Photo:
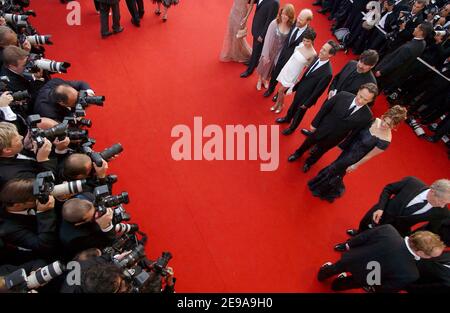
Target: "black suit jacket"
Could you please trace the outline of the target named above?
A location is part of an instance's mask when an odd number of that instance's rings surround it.
[[[17,159],[16,157],[6,158],[0,157],[0,190],[5,183],[11,179],[16,178],[35,178],[38,173],[45,171],[52,171],[56,176],[57,172],[57,158],[51,158],[47,161],[43,162],[39,162],[32,160]]]
[[[79,252],[91,248],[97,248],[101,249],[111,245],[115,238],[115,232],[114,228],[108,232],[103,232],[95,222],[87,223],[77,226],[76,226],[63,220],[60,226],[59,235],[60,240],[63,246],[65,256],[70,259]]]
[[[377,83],[376,79],[371,70],[366,73],[357,73],[357,61],[351,60],[344,67],[334,78],[331,83],[329,90],[337,90],[337,92],[344,91],[351,92],[349,93],[357,94],[360,86],[366,83]]]
[[[348,243],[350,250],[344,253],[341,259],[346,271],[350,272],[356,281],[362,286],[367,286],[367,279],[368,275],[374,268],[367,269],[368,263],[374,261],[380,264],[380,270],[381,286],[374,286],[377,292],[398,292],[419,278],[419,272],[414,257],[409,251],[403,238],[392,225],[384,225],[373,229],[365,231],[349,240]]]
[[[411,285],[406,289],[410,293],[450,293],[450,251],[445,252],[439,257],[431,259],[424,259],[419,261],[417,265],[419,270],[420,276],[419,280],[418,280]]]
[[[62,122],[65,116],[67,116],[70,111],[66,108],[58,104],[53,102],[50,96],[52,91],[58,86],[63,84],[67,84],[71,86],[78,91],[90,89],[90,86],[86,82],[80,81],[66,81],[56,78],[49,81],[40,89],[35,102],[34,107],[34,114],[38,114],[42,117],[46,117]]]
[[[376,66],[376,71],[380,71],[382,79],[388,79],[389,81],[398,80],[407,73],[409,68],[413,65],[417,57],[420,57],[425,49],[426,44],[424,40],[418,40],[414,39],[404,44],[391,53],[384,57],[380,63]]]
[[[368,126],[373,117],[370,109],[365,105],[356,112],[349,116],[346,116],[349,108],[356,95],[352,94],[344,91],[339,93],[324,103],[312,122],[312,126],[316,128],[316,131],[310,136],[314,136],[317,141],[320,141],[321,145],[328,146],[328,147],[336,145],[348,136],[353,131],[358,131],[367,126]]]
[[[432,224],[439,223],[444,219],[450,217],[449,209],[445,207],[444,208],[434,207],[425,213],[413,215],[405,215],[404,211],[409,202],[422,192],[429,188],[427,185],[415,177],[405,177],[400,181],[389,184],[384,187],[376,207],[384,211],[381,221],[384,224],[391,224],[402,234],[406,235],[411,232],[411,227],[419,223],[428,221]]]
[[[268,28],[270,23],[275,19],[278,13],[279,7],[279,0],[263,0],[259,6],[257,1],[255,2],[256,8],[252,24],[252,35],[255,41],[259,37],[264,39]]]
[[[32,250],[36,257],[43,257],[48,256],[48,253],[53,252],[57,245],[58,239],[56,228],[57,224],[54,210],[44,212],[34,215],[22,215],[7,213],[3,213],[0,219],[0,236],[5,243],[14,246]]]
[[[309,71],[314,64],[318,58],[315,58],[306,70],[305,73],[297,84],[295,85],[294,90],[296,93],[294,99],[294,103],[299,105],[303,105],[309,108],[315,104],[317,100],[322,94],[325,90],[330,82],[332,78],[332,69],[330,61],[323,65],[319,68],[308,74]]]

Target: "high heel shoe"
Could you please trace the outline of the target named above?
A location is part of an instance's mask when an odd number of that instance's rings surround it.
[[[157,9],[153,12],[157,15],[160,15],[161,13],[162,12],[158,9]]]
[[[276,110],[275,111],[276,114],[279,114],[283,109],[283,104],[280,104]]]
[[[166,22],[168,18],[167,19],[167,15],[166,15],[162,17],[163,22]]]
[[[269,85],[269,82],[267,81],[263,81],[264,88],[267,89],[268,89]]]
[[[258,80],[256,87],[256,88],[259,92],[261,90],[262,84],[261,80]]]
[[[277,108],[277,104],[274,104],[270,109],[270,111],[275,111]]]

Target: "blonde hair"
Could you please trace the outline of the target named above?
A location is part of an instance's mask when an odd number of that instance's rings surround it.
[[[3,148],[4,149],[11,147],[13,138],[19,134],[15,125],[7,122],[0,122],[0,156],[3,152]]]
[[[396,105],[392,107],[381,116],[381,119],[388,118],[392,119],[391,120],[391,128],[394,128],[399,125],[402,121],[406,120],[407,116],[407,110],[406,108],[399,105]]]
[[[277,24],[279,24],[282,22],[281,17],[282,13],[283,13],[288,16],[289,19],[287,23],[290,28],[295,22],[295,9],[293,5],[291,4],[285,4],[280,10],[276,19]]]
[[[424,252],[427,256],[432,256],[433,251],[436,249],[445,249],[445,244],[443,243],[438,235],[428,231],[418,231],[414,233],[409,237],[409,243],[411,247],[416,251],[420,251]]]

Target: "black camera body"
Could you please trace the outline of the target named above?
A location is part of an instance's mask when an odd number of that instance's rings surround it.
[[[77,105],[78,103],[83,109],[90,105],[92,105],[103,106],[105,99],[105,97],[103,96],[89,96],[86,90],[80,90],[79,93]]]
[[[39,54],[31,53],[28,58],[23,75],[31,81],[31,74],[36,73],[41,69],[47,72],[54,73],[67,73],[67,69],[72,65],[67,62],[60,62],[47,59],[43,58],[43,56]]]
[[[92,148],[95,143],[95,140],[91,139],[88,140],[88,141],[81,146],[81,152],[89,156],[94,163],[99,167],[102,166],[103,160],[107,161],[108,162],[113,156],[117,155],[123,151],[123,146],[119,143],[115,144],[110,147],[107,148],[101,152],[100,153],[93,150]]]
[[[68,132],[68,126],[67,122],[61,123],[51,128],[47,129],[41,129],[37,127],[37,124],[41,122],[41,118],[39,114],[29,115],[26,121],[30,131],[31,136],[37,144],[38,148],[42,147],[44,143],[44,138],[46,138],[52,142],[57,138],[60,140],[64,140],[67,136]]]
[[[123,192],[119,195],[111,196],[108,185],[104,185],[94,188],[94,196],[95,198],[94,203],[96,210],[100,215],[104,215],[108,208],[113,208],[113,216],[112,223],[115,225],[120,223],[123,221],[127,221],[131,219],[130,215],[126,211],[122,204],[126,204],[129,203],[129,198],[127,192]]]
[[[37,198],[40,203],[44,204],[48,202],[50,195],[57,197],[80,193],[84,190],[87,185],[86,180],[79,180],[67,182],[61,184],[55,185],[55,177],[51,171],[38,173],[33,184],[33,195]]]

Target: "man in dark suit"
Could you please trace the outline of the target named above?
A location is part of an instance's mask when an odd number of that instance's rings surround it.
[[[303,143],[288,159],[289,162],[293,162],[302,156],[306,151],[315,145],[315,148],[305,162],[303,169],[306,173],[310,168],[322,155],[345,139],[352,131],[358,131],[368,125],[373,118],[372,113],[366,104],[373,102],[378,93],[378,90],[375,84],[369,83],[361,86],[356,96],[353,94],[343,91],[325,102],[322,107],[313,120],[311,127],[313,130]]]
[[[48,202],[44,204],[39,203],[33,195],[33,186],[34,178],[28,179],[15,179],[11,180],[1,189],[0,200],[2,204],[0,211],[0,236],[5,243],[20,249],[24,249],[30,251],[37,258],[41,258],[48,257],[50,253],[55,252],[58,237],[56,231],[56,215],[54,211],[55,200],[51,195]]]
[[[63,246],[64,252],[67,257],[71,258],[80,251],[92,248],[97,248],[102,249],[112,244],[115,238],[115,229],[112,223],[113,213],[110,207],[104,215],[99,216],[95,208],[91,202],[83,199],[74,198],[65,202],[63,206],[62,213],[63,220],[60,226],[60,240]]]
[[[101,38],[105,38],[113,34],[117,34],[123,31],[123,27],[120,24],[120,8],[119,4],[120,0],[96,0],[99,4],[100,13],[101,29]],[[113,23],[112,27],[113,31],[112,33],[109,29],[109,15],[110,9],[112,12],[112,19]]]
[[[393,32],[393,26],[396,25],[398,16],[396,11],[394,9],[395,4],[395,0],[386,0],[383,5],[383,11],[380,20],[375,25],[375,26],[365,42],[366,49],[372,49],[378,51],[383,51],[387,43],[387,34]]]
[[[284,44],[280,52],[280,54],[273,70],[272,69],[271,77],[268,90],[264,93],[264,97],[269,97],[275,90],[277,83],[278,83],[277,78],[279,74],[284,66],[288,61],[294,52],[295,48],[301,43],[303,39],[303,35],[305,30],[310,27],[309,25],[313,18],[313,14],[311,10],[307,9],[303,9],[300,13],[297,18],[296,24],[292,27]]]
[[[323,281],[335,275],[340,275],[332,282],[332,289],[336,291],[358,288],[364,288],[374,292],[397,292],[402,290],[408,285],[419,278],[419,272],[415,261],[422,259],[427,259],[440,256],[446,247],[438,236],[430,232],[418,232],[404,239],[391,225],[384,225],[362,233],[348,241],[345,245],[346,249],[339,261],[335,263],[327,262],[319,269],[318,280]]]
[[[15,178],[34,178],[39,173],[43,171],[52,171],[56,176],[57,168],[57,159],[49,154],[52,152],[52,144],[48,139],[44,139],[44,145],[35,153],[24,148],[23,137],[17,133],[17,129],[15,125],[7,122],[0,122],[0,188],[9,180]]]
[[[253,44],[252,53],[247,70],[239,76],[243,78],[250,76],[254,70],[257,66],[262,52],[264,40],[266,33],[270,23],[275,19],[278,13],[279,7],[279,0],[256,0],[255,2],[256,8],[252,24],[252,28]]]
[[[132,16],[131,23],[137,27],[140,27],[140,19],[142,19],[144,15],[144,5],[143,0],[126,0],[126,3],[131,16]]]
[[[381,194],[378,203],[368,211],[361,221],[358,230],[347,230],[348,235],[354,235],[369,228],[382,224],[391,224],[403,235],[408,235],[411,231],[411,227],[419,223],[428,221],[432,224],[438,224],[446,218],[450,217],[449,209],[445,206],[450,202],[450,180],[445,179],[437,180],[429,187],[423,182],[415,177],[406,177],[399,181],[386,185]]]
[[[371,70],[375,66],[378,61],[378,53],[373,50],[365,50],[360,56],[358,61],[350,60],[338,74],[336,74],[329,88],[328,99],[329,99],[339,92],[344,91],[351,93],[356,94],[360,86],[367,83],[377,83],[376,79]]]
[[[418,269],[420,274],[420,278],[406,289],[410,293],[450,293],[450,251],[447,251],[437,258],[421,260],[417,263]]]
[[[65,81],[56,77],[47,82],[39,91],[34,106],[34,114],[38,114],[42,117],[46,117],[54,120],[58,122],[62,122],[66,116],[70,113],[70,109],[76,106],[78,99],[80,90],[86,90],[89,95],[94,95],[94,92],[86,82],[80,81]]]
[[[419,25],[413,31],[414,39],[406,43],[391,53],[385,56],[377,66],[375,70],[375,76],[377,77],[380,88],[388,87],[392,90],[396,87],[398,83],[403,81],[406,77],[405,76],[409,73],[409,69],[414,63],[418,57],[420,57],[425,49],[426,44],[425,39],[428,35],[432,33],[433,29],[431,24],[426,22]]]
[[[288,135],[295,131],[303,118],[308,108],[314,105],[319,97],[320,97],[332,79],[332,69],[329,60],[331,56],[335,55],[339,47],[334,41],[330,40],[322,46],[318,57],[312,61],[311,65],[307,68],[305,73],[298,83],[294,86],[295,95],[294,99],[285,117],[276,119],[276,123],[291,123],[289,127],[281,132],[285,135]]]

